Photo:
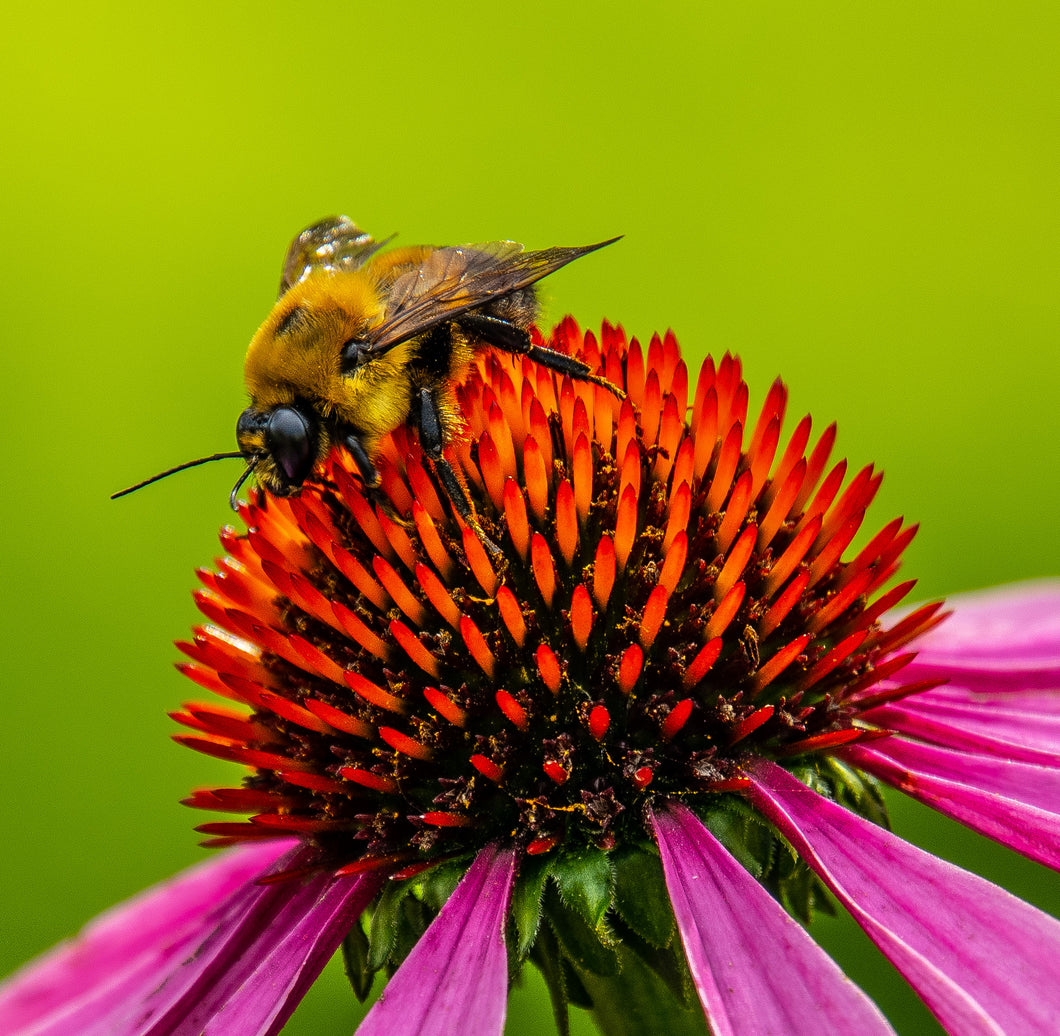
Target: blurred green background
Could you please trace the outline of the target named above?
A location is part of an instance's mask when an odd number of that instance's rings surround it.
[[[170,464],[233,446],[245,345],[272,303],[283,254],[291,234],[321,215],[344,211],[377,235],[437,244],[514,237],[534,247],[583,243],[622,233],[625,240],[547,282],[550,316],[572,311],[588,326],[606,315],[642,337],[672,325],[696,367],[706,350],[740,352],[756,402],[778,372],[790,383],[792,420],[811,411],[819,427],[838,419],[840,449],[856,466],[874,460],[888,472],[871,525],[900,513],[923,524],[906,563],[925,597],[1057,572],[1060,193],[1057,186],[1060,77],[1056,58],[1060,10],[1054,2],[850,4],[542,3],[506,8],[492,2],[265,5],[258,3],[60,3],[9,11],[0,45],[4,83],[2,191],[4,450],[2,809],[4,813],[2,974],[115,901],[203,856],[190,827],[200,819],[176,803],[193,785],[232,778],[232,769],[172,745],[166,711],[196,691],[172,670],[173,642],[194,622],[192,569],[212,559],[237,465],[200,468],[115,504],[107,494]],[[1056,911],[1056,883],[1044,871],[919,810],[899,805],[895,825],[917,841]],[[828,921],[814,931],[905,1033],[933,1031],[921,1007],[850,923]],[[357,1015],[333,966],[290,1024],[289,1033],[350,1033]],[[531,1033],[550,1017],[535,982],[513,997],[508,1031]]]

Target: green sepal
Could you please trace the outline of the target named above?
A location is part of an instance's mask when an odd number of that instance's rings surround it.
[[[570,1002],[568,982],[570,975],[570,968],[564,969],[562,962],[562,954],[555,934],[546,924],[540,930],[530,950],[530,958],[540,971],[548,989],[555,1022],[559,1036],[570,1036],[569,1010],[568,1006]]]
[[[689,1007],[696,999],[694,986],[680,939],[674,939],[668,946],[659,947],[645,941],[634,931],[625,927],[620,919],[616,918],[616,934],[624,946],[633,951],[637,958],[646,963],[665,984],[671,993],[683,1007]]]
[[[372,914],[369,931],[369,947],[368,966],[373,973],[384,967],[391,958],[397,942],[401,900],[411,892],[412,882],[388,882],[377,900]]]
[[[448,860],[433,867],[416,878],[415,883],[421,890],[420,897],[434,913],[440,911],[468,870],[470,863],[469,858],[463,857],[456,860]]]
[[[517,938],[515,953],[517,961],[525,959],[538,933],[541,916],[541,904],[545,882],[557,858],[551,854],[537,856],[527,856],[523,861],[513,889],[509,916],[514,920]]]
[[[638,846],[630,846],[612,854],[615,885],[612,905],[625,924],[645,942],[654,947],[665,947],[670,943],[675,929],[674,918],[666,886],[660,858],[657,853]]]
[[[592,928],[580,912],[566,904],[558,893],[554,884],[550,883],[545,888],[543,900],[544,914],[560,942],[563,952],[575,965],[579,973],[586,970],[605,975],[617,974],[618,963],[610,933],[602,923]]]
[[[593,930],[598,929],[612,901],[614,876],[609,854],[595,848],[587,848],[573,852],[561,854],[551,868],[551,875],[565,904],[577,911]]]
[[[697,999],[687,1007],[645,962],[628,945],[620,945],[617,952],[621,967],[620,973],[613,977],[588,974],[582,976],[585,986],[593,1001],[592,1012],[597,1028],[607,1036],[657,1036],[661,1033],[671,1036],[708,1036],[709,1031],[703,1011]]]
[[[374,972],[369,965],[369,940],[359,919],[353,925],[343,940],[342,949],[345,972],[357,999],[363,1004],[371,992],[374,976]]]
[[[436,915],[428,906],[414,895],[406,895],[400,899],[397,912],[396,938],[388,966],[391,972],[404,960],[418,942]]]

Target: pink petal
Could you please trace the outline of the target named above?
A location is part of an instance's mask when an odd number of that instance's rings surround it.
[[[1022,584],[954,598],[948,603],[954,607],[954,614],[914,643],[920,657],[902,674],[918,669],[914,679],[922,678],[921,673],[947,668],[965,676],[963,681],[982,681],[992,676],[1002,684],[1009,682],[1014,671],[1021,671],[1029,680],[1024,686],[1043,686],[1043,680],[1055,687],[1060,679],[1060,583],[1045,581]]]
[[[22,1018],[18,1027],[1,1031],[38,1036],[147,1036],[153,1034],[234,1033],[251,1036],[277,1033],[382,881],[378,876],[336,879],[324,873],[302,881],[256,884],[261,876],[297,866],[306,852],[288,841],[238,849],[114,910],[86,929],[84,935],[44,960],[54,979],[64,979],[68,996],[51,995],[45,1012]],[[24,976],[32,981],[33,964]],[[24,999],[30,983],[21,984]]]
[[[822,1032],[857,1035],[894,1032],[872,1002],[846,978],[834,962],[733,857],[686,807],[675,805],[651,816],[668,889],[690,969],[712,1032],[717,1036],[762,1036],[766,1034],[819,1036]]]
[[[1060,985],[1056,963],[1060,960],[1060,923],[981,878],[934,857],[816,794],[775,764],[760,761],[749,773],[753,783],[748,797],[774,824],[835,894],[950,1032],[963,1034],[1042,1033],[1060,1032]]]
[[[112,908],[88,924],[78,936],[55,947],[8,978],[0,988],[0,1031],[7,1033],[27,1032],[35,1025],[48,1032],[53,1016],[78,1016],[90,1021],[94,1013],[101,1017],[131,996],[150,991],[162,972],[183,958],[216,922],[219,903],[269,867],[282,854],[290,850],[291,840],[246,845],[224,852]]]
[[[873,774],[917,800],[1032,859],[1060,870],[1060,770],[924,745],[898,738],[890,738],[867,747],[856,746],[841,753],[850,763]]]
[[[1044,765],[1052,765],[1060,754],[1060,715],[1050,715],[1034,709],[1015,708],[1006,695],[993,695],[988,698],[963,701],[929,692],[897,703],[879,706],[864,713],[864,718],[876,725],[945,747],[959,748],[978,754],[995,755],[1001,758]],[[1054,704],[1060,705],[1060,695],[1051,695]]]
[[[482,1036],[503,1032],[507,997],[507,954],[504,941],[504,930],[511,888],[516,869],[516,850],[490,846],[482,849],[446,904],[388,983],[381,996],[357,1030],[358,1036],[446,1036],[456,1033],[469,1033]]]

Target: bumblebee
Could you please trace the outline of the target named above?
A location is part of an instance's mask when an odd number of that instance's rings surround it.
[[[463,485],[443,451],[463,431],[455,391],[480,349],[488,347],[523,356],[572,378],[596,383],[623,399],[625,393],[575,358],[533,344],[528,329],[539,314],[535,283],[579,257],[612,243],[616,238],[589,246],[526,251],[514,241],[455,247],[411,246],[379,252],[388,241],[377,242],[344,215],[315,222],[293,240],[285,258],[277,303],[251,341],[245,361],[245,379],[251,401],[236,422],[237,453],[217,454],[171,470],[226,457],[243,457],[248,465],[232,492],[232,500],[251,473],[264,490],[279,497],[296,494],[333,445],[343,444],[350,452],[369,491],[380,483],[375,461],[382,437],[405,423],[417,428],[421,444],[456,511],[482,536]]]

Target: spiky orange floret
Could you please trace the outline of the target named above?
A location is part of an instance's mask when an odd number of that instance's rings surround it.
[[[548,346],[578,356],[627,392],[625,402],[590,382],[574,382],[522,359],[488,353],[457,392],[467,432],[447,453],[465,479],[482,527],[501,552],[491,556],[474,532],[454,517],[414,434],[401,427],[382,444],[381,489],[369,495],[342,451],[296,499],[254,497],[241,509],[248,531],[221,533],[228,554],[215,573],[202,571],[198,605],[209,621],[183,649],[192,659],[182,669],[202,687],[241,704],[239,710],[192,704],[174,718],[197,732],[183,743],[252,768],[242,789],[200,789],[187,802],[206,809],[254,813],[250,822],[204,825],[215,842],[296,833],[319,848],[320,864],[346,873],[404,867],[505,836],[538,854],[563,843],[612,845],[625,833],[642,836],[643,808],[656,796],[678,795],[706,810],[719,793],[740,792],[747,760],[825,752],[880,734],[855,722],[865,708],[912,691],[893,681],[905,658],[883,659],[939,619],[937,606],[919,610],[886,632],[878,619],[911,589],[907,582],[879,596],[916,529],[896,518],[844,563],[881,478],[868,466],[846,483],[846,462],[829,465],[836,429],[828,427],[812,448],[808,416],[781,445],[788,390],[776,380],[747,437],[748,390],[734,356],[703,362],[687,424],[689,378],[673,335],[653,338],[647,350],[607,323],[598,339],[567,320],[557,327]]]

